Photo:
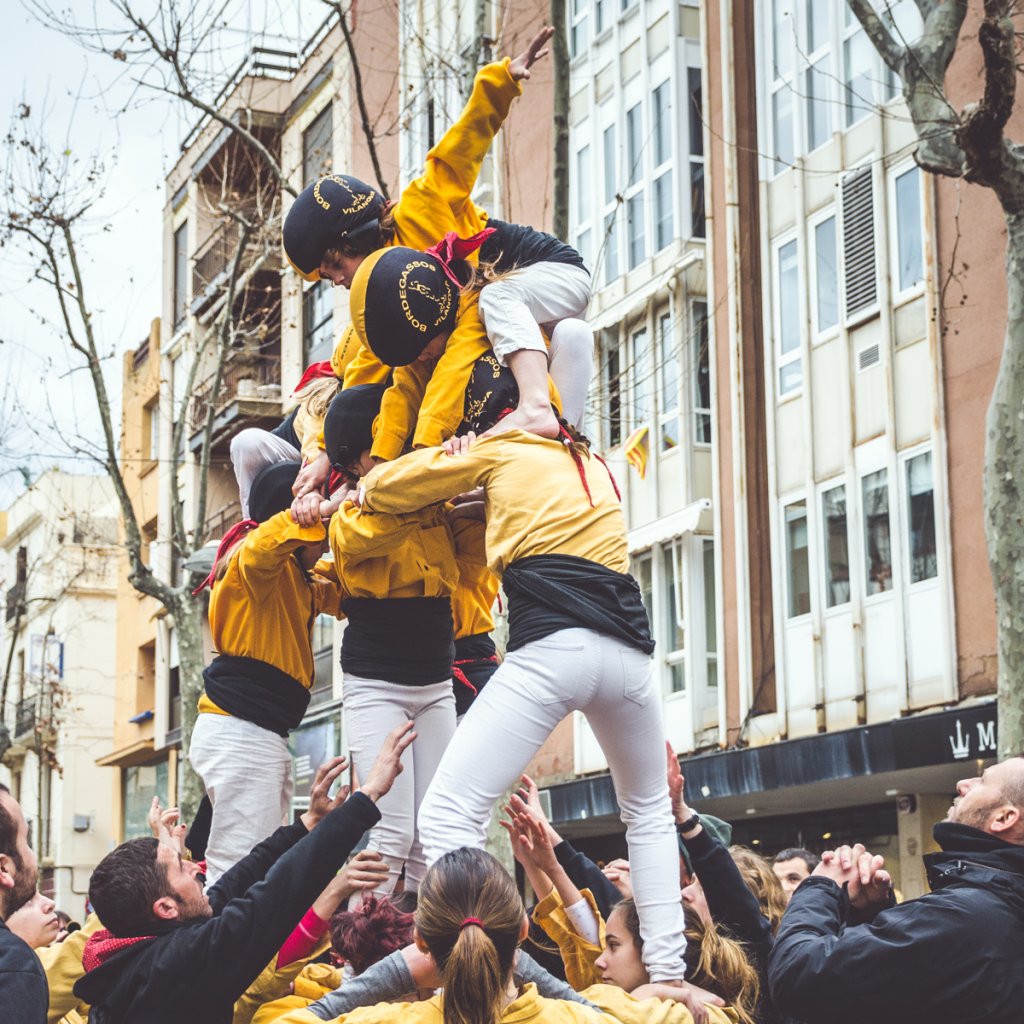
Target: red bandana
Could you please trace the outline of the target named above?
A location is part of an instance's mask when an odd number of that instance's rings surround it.
[[[311,364],[305,370],[298,384],[292,393],[293,395],[297,393],[314,380],[324,378],[335,376],[333,368],[329,360]]]
[[[497,231],[493,228],[486,228],[469,238],[462,238],[455,232],[449,232],[435,245],[425,251],[436,257],[442,265],[446,275],[460,290],[462,285],[450,267],[451,262],[456,259],[462,260],[472,253],[479,249],[485,240]]]
[[[214,560],[214,565],[209,574],[196,589],[191,592],[194,597],[202,592],[207,586],[212,586],[217,564],[225,553],[238,538],[248,533],[259,525],[255,520],[247,519],[233,525],[220,541]]]
[[[101,929],[91,935],[87,941],[82,954],[82,964],[87,973],[97,968],[116,953],[137,943],[151,939],[156,936],[144,936],[120,938],[113,936],[107,929]]]

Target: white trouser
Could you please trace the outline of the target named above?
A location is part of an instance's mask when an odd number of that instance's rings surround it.
[[[239,495],[243,518],[249,518],[249,497],[252,484],[257,475],[266,467],[284,461],[301,462],[301,451],[271,432],[257,428],[246,428],[234,436],[230,443],[230,457],[239,487]]]
[[[627,838],[632,881],[644,944],[642,957],[652,981],[683,980],[684,923],[680,895],[677,839],[671,812],[665,769],[665,741],[660,704],[648,656],[616,639],[582,628],[564,629],[509,653],[471,706],[443,758],[420,810],[420,833],[429,864],[452,849],[484,846],[485,828],[494,803],[513,784],[557,724],[573,710],[583,711],[607,758]]]
[[[188,760],[201,778],[212,805],[212,818],[206,854],[208,883],[212,883],[285,822],[290,815],[293,786],[291,758],[285,738],[255,724],[235,717],[213,713],[200,713],[198,717],[188,746]]]
[[[360,780],[365,780],[388,734],[406,720],[415,722],[417,739],[403,756],[403,767],[389,793],[378,802],[382,818],[369,834],[368,848],[378,850],[388,866],[388,880],[375,891],[379,893],[391,893],[405,865],[405,890],[416,891],[427,867],[417,828],[419,807],[444,752],[455,731],[455,705],[451,679],[428,685],[407,685],[345,674],[343,705],[345,732],[354,767]]]
[[[564,417],[575,425],[582,421],[582,411],[590,381],[593,349],[592,332],[583,320],[591,297],[591,277],[582,267],[563,263],[543,262],[514,270],[499,280],[484,286],[479,297],[479,314],[499,363],[505,366],[509,353],[520,350],[548,351],[540,328],[546,328],[551,339],[550,372],[562,396]]]

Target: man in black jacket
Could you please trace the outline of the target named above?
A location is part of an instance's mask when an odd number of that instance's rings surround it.
[[[389,790],[401,768],[401,753],[416,736],[408,722],[391,733],[360,790],[348,797],[345,786],[332,801],[329,789],[347,765],[342,757],[328,762],[318,770],[307,813],[295,824],[278,829],[204,893],[196,865],[184,860],[168,845],[151,838],[127,841],[102,860],[92,875],[89,897],[106,930],[93,934],[82,953],[86,975],[75,984],[74,994],[91,1005],[90,1024],[155,1024],[186,1021],[190,1024],[229,1024],[234,1003],[269,962],[362,837],[381,818],[376,804]]]
[[[35,855],[27,844],[27,825],[20,806],[6,786],[0,783],[0,1024],[42,1024],[46,1021],[49,1001],[46,978],[41,965],[30,946],[8,929],[4,921],[33,898],[36,892],[37,864]]]
[[[826,854],[812,875],[795,891],[781,923],[768,964],[772,997],[780,1010],[809,1024],[973,1024],[1019,1024],[1024,1017],[1024,759],[1021,755],[987,769],[979,778],[963,780],[946,820],[936,825],[933,834],[942,851],[925,857],[932,892],[918,899],[893,906],[890,883],[881,857],[873,857],[860,845]]]

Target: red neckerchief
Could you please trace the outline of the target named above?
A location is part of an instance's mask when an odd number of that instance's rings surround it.
[[[232,526],[220,541],[214,560],[213,567],[208,575],[196,589],[192,591],[192,595],[196,596],[208,586],[212,586],[217,565],[224,554],[235,542],[240,537],[245,535],[259,525],[255,520],[246,519]]]
[[[485,228],[476,234],[467,238],[462,238],[454,231],[446,233],[439,242],[425,251],[439,260],[446,275],[461,290],[462,284],[451,269],[451,263],[455,260],[463,260],[469,255],[479,249],[485,240],[497,231],[493,228]]]
[[[298,384],[292,393],[294,396],[313,380],[335,376],[331,362],[328,360],[310,364],[305,370]]]
[[[113,936],[107,929],[101,929],[92,934],[87,941],[82,954],[82,964],[87,973],[97,968],[116,953],[137,943],[151,939],[157,936],[144,936],[120,938]]]

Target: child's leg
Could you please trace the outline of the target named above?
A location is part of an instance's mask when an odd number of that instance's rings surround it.
[[[589,631],[566,629],[508,654],[455,731],[421,805],[418,826],[428,866],[445,853],[461,847],[483,848],[487,823],[495,803],[516,780],[558,723],[575,707],[588,662],[583,640]]]
[[[569,317],[557,323],[551,333],[549,373],[561,395],[563,418],[577,429],[582,430],[586,401],[593,368],[593,333],[587,322]]]
[[[414,784],[414,813],[418,815],[420,805],[455,730],[456,722],[455,703],[451,679],[441,683],[413,688],[418,706],[414,719],[417,738],[411,749]],[[417,892],[426,870],[424,851],[417,830],[406,864],[405,891]]]
[[[511,369],[520,390],[519,408],[486,434],[517,428],[552,437],[557,435],[557,424],[550,408],[547,381],[547,349],[539,324],[555,324],[564,319],[578,317],[584,313],[590,298],[590,277],[583,269],[569,264],[539,263],[515,271],[481,289],[479,301],[480,316],[499,362]]]
[[[199,715],[189,744],[188,757],[194,769],[201,777],[212,804],[212,818],[206,856],[208,881],[210,885],[282,824],[285,801],[290,797],[291,761],[286,742],[282,737],[252,723],[226,715],[204,713]]]
[[[381,680],[363,678],[346,673],[344,677],[344,696],[343,709],[346,738],[355,772],[361,781],[367,778],[378,753],[389,733],[400,724],[415,716],[406,703],[415,697],[416,688]],[[378,850],[388,867],[388,880],[374,891],[383,895],[393,891],[411,849],[414,835],[415,763],[407,756],[402,770],[388,794],[378,802],[382,817],[369,834],[368,848]],[[357,893],[350,902],[350,906],[359,906],[362,893]]]
[[[246,428],[233,437],[230,444],[230,458],[239,486],[239,494],[243,518],[249,518],[249,494],[253,480],[266,466],[285,461],[301,462],[301,452],[289,443],[271,432],[255,428]]]
[[[588,648],[593,646],[603,668],[601,685],[592,701],[582,709],[609,762],[622,820],[625,824],[633,889],[643,938],[643,960],[652,981],[683,981],[684,925],[680,897],[678,847],[667,787],[664,752],[665,744],[660,702],[655,686],[649,657],[613,638],[589,632]]]

